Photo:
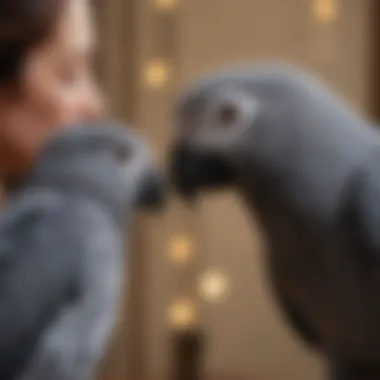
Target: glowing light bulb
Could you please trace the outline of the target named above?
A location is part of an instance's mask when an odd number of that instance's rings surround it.
[[[324,23],[328,23],[334,21],[337,17],[338,11],[338,7],[337,0],[314,0],[313,3],[313,12],[315,17],[318,22]]]
[[[162,11],[170,11],[174,9],[175,9],[178,4],[178,0],[154,0],[154,1],[156,8]]]
[[[170,242],[169,251],[171,261],[177,264],[184,264],[188,263],[191,259],[193,254],[193,245],[190,239],[185,235],[179,235],[172,238]]]
[[[169,80],[170,74],[170,69],[167,63],[163,60],[159,59],[155,59],[147,64],[143,71],[143,76],[146,86],[154,89],[158,89],[163,87]]]
[[[198,285],[200,296],[205,300],[209,302],[219,302],[223,300],[227,297],[229,288],[228,281],[227,277],[218,271],[210,270],[201,275],[199,281],[199,285]]]
[[[194,304],[190,300],[184,299],[180,299],[173,304],[169,309],[169,319],[170,325],[176,328],[188,328],[194,325],[196,321],[196,313]]]

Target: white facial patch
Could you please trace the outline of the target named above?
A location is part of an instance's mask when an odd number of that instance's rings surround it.
[[[227,153],[234,150],[242,140],[246,131],[252,124],[260,111],[261,106],[257,99],[251,95],[239,89],[237,90],[230,90],[215,98],[204,115],[201,120],[201,125],[190,141],[196,149],[209,152],[220,153]]]

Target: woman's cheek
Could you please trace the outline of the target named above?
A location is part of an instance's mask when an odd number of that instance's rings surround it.
[[[62,106],[57,103],[57,99],[52,98],[45,102],[41,102],[42,99],[27,102],[27,105],[19,108],[9,126],[9,132],[11,136],[12,144],[20,159],[27,165],[32,163],[54,131],[58,128],[63,118]]]

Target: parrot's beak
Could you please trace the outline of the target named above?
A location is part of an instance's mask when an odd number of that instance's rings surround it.
[[[171,183],[179,194],[189,201],[194,200],[197,190],[197,172],[199,172],[199,163],[195,154],[189,149],[187,149],[185,145],[179,144],[174,144],[170,152],[169,159],[169,175]]]
[[[213,190],[232,185],[234,179],[233,172],[222,160],[215,156],[196,152],[184,143],[175,143],[172,147],[169,158],[169,175],[171,183],[179,194],[188,201],[193,201],[201,190]]]
[[[163,209],[166,203],[168,195],[168,187],[164,175],[160,170],[156,169],[151,169],[145,176],[142,182],[141,189],[138,196],[138,205],[144,209],[156,211],[159,211]]]

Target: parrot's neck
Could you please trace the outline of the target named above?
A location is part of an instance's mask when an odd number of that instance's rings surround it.
[[[274,211],[284,209],[307,217],[311,216],[320,220],[328,220],[338,213],[350,183],[373,153],[380,148],[380,143],[366,138],[358,138],[354,135],[350,136],[348,132],[338,141],[331,138],[328,145],[325,141],[318,141],[304,137],[293,144],[293,149],[283,150],[276,156],[274,151],[259,157],[248,150],[239,168],[238,185],[238,191],[253,210],[265,212],[269,209]]]
[[[90,181],[85,177],[71,173],[65,175],[61,172],[47,176],[31,176],[19,192],[39,191],[40,190],[54,192],[77,201],[82,201],[91,202],[106,212],[113,218],[117,225],[121,227],[125,225],[127,217],[126,208],[117,195],[112,193],[112,189],[100,181]]]
[[[329,214],[334,211],[351,176],[361,167],[373,150],[380,149],[380,134],[350,109],[343,105],[332,96],[328,96],[325,92],[315,93],[302,89],[290,95],[275,109],[269,109],[261,114],[256,128],[250,128],[239,146],[240,191],[245,194],[249,201],[253,199],[288,203],[290,207],[302,210],[312,210],[318,214],[324,212]]]

